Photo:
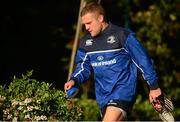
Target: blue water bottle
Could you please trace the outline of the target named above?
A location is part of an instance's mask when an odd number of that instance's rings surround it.
[[[78,92],[78,88],[74,86],[75,87],[72,87],[68,90],[67,91],[68,98],[72,98],[76,96]]]

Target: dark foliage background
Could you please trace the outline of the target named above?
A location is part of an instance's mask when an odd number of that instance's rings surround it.
[[[42,0],[38,1],[5,1],[2,3],[0,5],[2,9],[1,14],[0,27],[1,25],[0,36],[0,54],[1,58],[0,63],[0,84],[7,84],[9,79],[10,79],[15,75],[20,75],[29,70],[34,70],[34,77],[40,80],[44,80],[49,81],[54,83],[56,87],[62,88],[62,83],[66,79],[67,75],[67,69],[63,66],[67,65],[61,59],[64,57],[70,57],[70,51],[65,46],[73,37],[75,32],[72,28],[73,24],[75,24],[77,20],[77,15],[78,11],[79,1],[77,0],[72,1],[68,0],[61,1],[57,0],[45,1]]]

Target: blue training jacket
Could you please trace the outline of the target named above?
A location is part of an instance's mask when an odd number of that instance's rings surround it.
[[[87,34],[81,38],[78,50],[76,56],[76,67],[74,71],[71,76],[71,79],[75,81],[76,83],[81,84],[86,81],[87,81],[91,73],[93,73],[95,83],[95,87],[96,99],[100,107],[101,108],[105,106],[109,100],[113,99],[117,99],[129,101],[133,101],[136,92],[137,78],[139,69],[145,79],[149,85],[150,89],[158,88],[157,78],[155,70],[153,69],[153,65],[151,60],[148,56],[146,51],[136,38],[134,33],[128,29],[122,28],[112,24],[108,24],[110,25],[99,35],[101,36],[93,37],[89,34]]]

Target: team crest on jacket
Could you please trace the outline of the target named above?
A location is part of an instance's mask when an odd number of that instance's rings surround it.
[[[105,58],[103,56],[99,56],[96,58],[100,61],[101,61]]]
[[[115,37],[113,36],[109,36],[107,39],[107,43],[113,44],[112,43],[116,42]]]
[[[86,40],[85,46],[91,46],[92,44],[93,39],[90,39]]]

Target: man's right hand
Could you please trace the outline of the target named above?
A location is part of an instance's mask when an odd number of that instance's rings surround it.
[[[64,88],[65,93],[67,90],[68,90],[73,86],[75,85],[75,81],[73,80],[69,80],[69,81],[65,83]]]

